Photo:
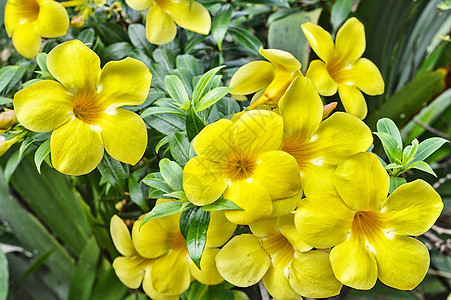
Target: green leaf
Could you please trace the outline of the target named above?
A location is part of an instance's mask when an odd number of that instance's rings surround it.
[[[125,191],[126,175],[125,171],[121,163],[113,158],[107,153],[105,152],[102,160],[97,168],[101,174],[107,181],[109,183],[122,195],[123,195]]]
[[[248,50],[254,55],[258,57],[260,57],[259,51],[259,48],[263,46],[262,42],[253,34],[250,32],[242,28],[233,26],[230,26],[228,31],[229,33],[233,38],[237,44],[242,46]]]
[[[179,201],[171,201],[173,202],[168,202],[157,205],[144,217],[142,222],[140,226],[142,226],[149,221],[153,219],[171,215],[186,211],[194,207],[194,205],[190,203]]]
[[[94,29],[90,28],[87,28],[80,32],[80,33],[77,37],[77,39],[81,40],[83,43],[88,44],[92,44],[94,41],[95,37],[95,33]]]
[[[403,153],[403,157],[402,161],[403,165],[408,165],[414,158],[418,150],[419,144],[417,139],[415,139],[412,141],[412,145],[409,145],[404,148]]]
[[[375,135],[378,136],[389,159],[391,163],[395,162],[399,162],[400,163],[402,159],[402,151],[394,137],[387,133],[379,132],[374,132]]]
[[[144,184],[162,191],[165,193],[170,193],[174,191],[166,182],[158,171],[157,173],[152,173],[147,175],[144,179],[141,180]]]
[[[390,194],[400,186],[406,183],[406,179],[401,177],[396,177],[390,176],[390,183],[389,192]]]
[[[12,105],[13,103],[13,99],[11,98],[0,96],[0,104],[1,106],[6,105]]]
[[[164,137],[159,141],[155,147],[155,152],[158,153],[160,151],[161,147],[162,147],[168,144],[169,142],[169,136],[166,136]]]
[[[205,211],[209,211],[228,210],[243,210],[243,209],[231,201],[221,196],[219,199],[212,203],[207,205],[202,206],[201,209]]]
[[[223,68],[225,67],[223,66],[219,66],[217,67],[212,69],[207,72],[203,75],[202,76],[197,83],[194,89],[191,101],[195,105],[197,105],[201,98],[205,90],[212,79],[217,72]]]
[[[9,183],[10,180],[12,176],[16,170],[19,164],[19,158],[18,160],[19,155],[19,151],[17,151],[13,153],[9,158],[4,169],[4,176],[7,183]]]
[[[193,75],[199,75],[200,71],[199,69],[199,65],[195,57],[189,54],[185,54],[181,55],[176,56],[176,65],[178,70],[183,69],[187,70]]]
[[[170,107],[162,107],[152,106],[145,110],[141,115],[142,118],[145,118],[151,115],[167,113],[177,115],[185,115],[184,112],[176,108]]]
[[[15,290],[17,287],[21,285],[24,280],[28,278],[31,274],[35,273],[43,264],[47,262],[50,257],[55,249],[53,248],[48,251],[42,255],[36,260],[33,263],[21,276],[14,284],[12,290]]]
[[[197,209],[197,210],[193,217],[190,221],[186,239],[188,252],[191,258],[197,267],[201,270],[200,264],[202,255],[206,244],[207,232],[210,220],[210,213],[202,210],[203,209]]]
[[[145,197],[137,180],[135,180],[134,176],[129,176],[128,183],[129,190],[130,194],[130,199],[141,208],[142,211],[148,211],[149,209],[148,205],[147,205]]]
[[[119,60],[131,55],[132,50],[133,52],[133,47],[130,43],[126,42],[118,42],[108,46],[105,48],[105,52],[106,60]]]
[[[185,103],[189,101],[188,93],[187,92],[183,83],[180,79],[180,78],[174,75],[169,75],[165,77],[164,82],[168,92],[171,97],[175,102],[177,104],[181,107],[185,106]]]
[[[433,137],[426,140],[422,142],[418,145],[418,149],[414,157],[414,161],[422,161],[428,157],[437,150],[444,144],[449,141],[445,139],[437,137]]]
[[[228,4],[222,6],[220,10],[216,13],[213,19],[211,27],[211,31],[212,35],[218,46],[219,51],[222,51],[222,43],[226,34],[228,26],[229,26],[232,15],[233,10],[231,6]]]
[[[335,32],[337,31],[340,26],[348,17],[351,11],[351,9],[353,5],[353,0],[336,0],[332,6],[331,13],[331,22]]]
[[[101,276],[93,291],[91,299],[98,299],[119,300],[123,300],[128,293],[129,295],[129,289],[118,279],[112,266],[110,266],[106,272]]]
[[[403,166],[402,164],[392,163],[391,163],[385,166],[386,171],[387,170],[390,170],[398,168],[402,168]]]
[[[26,150],[32,145],[35,140],[34,140],[33,136],[29,135],[27,135],[27,136],[22,143],[19,149],[19,151],[18,160],[20,161]]]
[[[190,143],[188,139],[185,135],[181,133],[175,132],[176,133],[172,133],[169,137],[169,147],[172,156],[179,165],[183,166],[188,162],[189,158],[189,153]]]
[[[377,131],[379,132],[386,133],[392,136],[395,140],[399,148],[401,149],[403,148],[403,144],[401,134],[398,128],[394,122],[388,118],[383,118],[377,121]]]
[[[117,23],[107,22],[109,23],[107,23],[100,22],[95,24],[96,26],[95,28],[102,41],[104,41],[107,45],[110,44],[121,42],[128,42],[129,38],[127,34],[123,28]]]
[[[163,158],[165,159],[160,160],[159,164],[160,170],[161,175],[171,188],[176,191],[179,190],[183,190],[183,185],[182,168],[175,162],[169,160],[169,159]]]
[[[186,196],[185,192],[181,190],[180,191],[176,191],[166,194],[162,195],[165,197],[170,198],[180,199],[178,200],[187,201],[185,202],[189,201]]]
[[[189,228],[191,221],[197,212],[197,210],[200,208],[196,206],[193,206],[189,209],[183,212],[180,217],[179,224],[180,231],[182,235],[186,240]]]
[[[212,90],[211,90],[204,95],[199,102],[196,107],[196,111],[199,112],[204,110],[208,108],[213,105],[220,100],[230,92],[234,88],[226,87],[219,87]]]
[[[190,107],[189,111],[188,109],[188,114],[186,118],[186,130],[189,141],[193,140],[196,135],[205,127],[205,123],[203,121],[198,115],[193,107]]]
[[[146,54],[151,54],[152,52],[152,48],[153,48],[146,38],[146,30],[144,25],[138,23],[136,24],[131,24],[128,28],[128,34],[130,38],[131,42],[136,48],[141,49],[146,51]]]
[[[48,139],[39,146],[35,153],[34,159],[35,163],[37,169],[39,174],[41,174],[41,165],[42,163],[50,153],[50,139]]]
[[[72,274],[68,300],[86,300],[91,299],[91,294],[96,277],[96,271],[100,256],[100,250],[96,242],[95,237],[91,237],[86,244],[84,248],[79,257],[77,265],[73,274]]]
[[[184,132],[186,127],[185,120],[176,115],[172,114],[164,113],[159,114],[154,114],[150,115],[144,119],[149,125],[165,135],[169,135],[174,132]]]
[[[430,165],[423,161],[414,161],[406,168],[407,170],[412,169],[417,169],[426,172],[435,176],[436,178],[437,176],[435,172],[434,172],[430,166]]]
[[[168,72],[172,73],[172,72],[174,68],[174,58],[172,52],[167,49],[158,48],[154,50],[152,55],[156,63],[157,63],[165,68]]]
[[[0,93],[4,91],[7,93],[7,88],[10,84],[11,83],[15,84],[18,75],[22,76],[24,72],[22,74],[21,71],[24,68],[17,66],[7,66],[0,69]]]
[[[36,57],[36,61],[38,65],[42,72],[51,74],[50,73],[47,67],[46,62],[47,57],[47,53],[40,52],[42,53],[38,53]]]
[[[5,255],[1,249],[0,250],[0,300],[6,300],[8,295],[9,277],[8,265],[8,261]]]

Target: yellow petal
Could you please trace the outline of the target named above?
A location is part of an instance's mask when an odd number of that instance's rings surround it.
[[[429,253],[425,245],[413,238],[400,235],[396,235],[393,239],[384,238],[373,244],[376,252],[376,259],[379,271],[378,277],[384,284],[397,289],[406,290],[410,290],[416,287],[424,278],[429,268]]]
[[[321,251],[311,251],[302,253],[297,252],[291,265],[290,283],[294,290],[303,296],[311,298],[325,298],[334,296],[339,294],[342,287],[342,284],[335,278],[329,259],[329,254]]]
[[[208,227],[207,236],[207,242],[208,247],[219,247],[225,244],[232,236],[237,226],[237,225],[230,222],[225,216],[223,211],[211,211],[210,214],[210,222]]]
[[[357,87],[344,84],[339,84],[338,89],[339,95],[346,112],[359,118],[360,119],[364,119],[367,114],[367,107],[366,102],[364,97],[360,91]]]
[[[233,138],[237,151],[243,153],[256,155],[268,151],[280,149],[282,143],[283,131],[283,120],[279,115],[273,112],[264,110],[247,111],[236,123],[233,132]]]
[[[295,300],[301,299],[301,295],[295,292],[295,291],[290,284],[288,278],[284,273],[287,268],[271,265],[262,280],[269,293],[274,299]]]
[[[356,289],[369,290],[374,286],[377,280],[378,272],[378,266],[374,254],[367,249],[363,241],[356,237],[351,236],[350,239],[332,249],[330,253],[330,261],[336,278],[341,282],[346,285]]]
[[[250,229],[253,235],[255,236],[263,239],[270,236],[280,236],[281,232],[277,225],[276,220],[275,218],[266,218],[262,220],[251,224],[249,225]]]
[[[93,171],[103,158],[104,149],[100,132],[94,127],[75,118],[53,131],[50,141],[51,155],[52,163],[55,169],[62,173],[69,175],[82,175]]]
[[[17,118],[22,125],[31,131],[40,132],[45,132],[53,130],[70,120],[73,116],[73,95],[68,92],[62,85],[55,81],[51,80],[43,80],[37,82],[18,92],[14,96],[14,108]]]
[[[201,269],[200,271],[191,259],[190,262],[190,271],[192,275],[195,279],[203,284],[210,285],[216,285],[224,281],[223,277],[219,273],[216,267],[215,258],[219,251],[219,248],[206,248],[203,252],[200,265]]]
[[[273,64],[276,70],[279,69],[285,69],[288,73],[292,73],[298,71],[301,67],[301,63],[290,53],[282,50],[274,49],[266,49],[260,48],[259,53]]]
[[[334,183],[336,165],[330,164],[326,162],[321,158],[313,159],[309,160],[314,163],[306,163],[301,165],[302,186],[303,186],[305,196],[309,196],[319,194],[336,194],[336,191]]]
[[[77,91],[94,91],[96,88],[100,73],[100,60],[96,53],[90,49],[79,40],[72,40],[61,44],[52,49],[47,56],[47,66],[51,74],[68,90],[73,93]]]
[[[180,299],[178,295],[169,295],[160,293],[156,291],[152,285],[152,279],[150,269],[146,272],[145,272],[143,280],[142,285],[144,291],[151,299],[160,300],[178,300]]]
[[[271,198],[267,190],[263,186],[252,180],[240,180],[242,181],[233,182],[224,194],[225,198],[233,202],[244,210],[226,210],[225,215],[230,222],[237,224],[250,224],[267,217],[272,214],[272,203]]]
[[[352,62],[356,60],[361,57],[364,52],[366,47],[365,34],[364,27],[362,23],[355,18],[349,18],[338,31],[337,33],[335,45],[336,56],[340,58],[346,62]]]
[[[110,110],[105,114],[104,114],[97,124],[102,130],[102,136],[104,145],[106,150],[113,158],[122,162],[134,165],[141,159],[146,149],[147,143],[147,130],[144,122],[140,116],[130,111],[119,108]]]
[[[227,160],[227,157],[234,149],[231,138],[231,133],[234,127],[234,123],[227,119],[221,119],[204,127],[194,139],[193,142],[193,147],[197,155],[203,156],[204,157],[211,161],[218,162]]]
[[[295,214],[295,225],[302,239],[309,244],[317,248],[329,248],[343,242],[346,238],[350,231],[354,215],[338,196],[328,194],[312,195],[301,200]]]
[[[173,295],[181,294],[188,289],[191,281],[191,277],[189,265],[187,258],[188,253],[186,247],[175,248],[170,252],[159,258],[154,261],[151,271],[152,285],[158,293]]]
[[[287,239],[291,244],[295,250],[303,252],[307,251],[313,248],[303,240],[300,235],[296,228],[294,219],[296,214],[291,213],[286,215],[278,217],[276,221],[277,226],[281,232]]]
[[[388,197],[381,210],[384,216],[384,220],[389,228],[394,229],[396,233],[406,235],[418,236],[424,233],[431,228],[439,216],[443,208],[443,203],[439,195],[429,184],[422,180],[416,180],[413,182],[405,184],[398,188]]]
[[[21,11],[23,6],[24,5],[20,2],[7,1],[5,6],[4,19],[5,28],[8,36],[11,37],[11,34],[12,36],[14,30],[20,25],[22,17]]]
[[[149,9],[147,14],[146,21],[146,36],[149,42],[155,44],[161,45],[162,44],[166,44],[170,42],[175,38],[177,31],[176,25],[170,15],[167,13],[157,5],[155,5]]]
[[[145,64],[140,61],[128,57],[120,61],[111,61],[105,64],[101,72],[97,90],[98,92],[99,101],[111,107],[118,107],[126,105],[140,105],[145,101],[149,92],[152,76]]]
[[[389,176],[377,157],[371,153],[366,152],[364,153],[359,153],[350,157],[344,161],[337,167],[336,172],[335,185],[338,193],[345,203],[354,211],[364,210],[377,210],[387,197],[389,188]]]
[[[126,4],[135,10],[144,10],[151,7],[155,5],[155,1],[153,0],[126,0]]]
[[[326,64],[320,60],[313,60],[310,64],[308,69],[306,73],[306,77],[310,78],[319,94],[326,96],[330,96],[334,95],[337,91],[337,84],[330,75],[326,67]]]
[[[270,258],[261,246],[257,238],[250,234],[241,234],[243,235],[236,236],[223,247],[216,256],[216,264],[219,272],[225,280],[237,286],[244,287],[250,286],[257,283],[264,276],[271,264]]]
[[[188,30],[205,35],[209,35],[211,24],[211,20],[210,15],[207,9],[202,5],[194,1],[192,2],[188,0],[181,0],[174,8],[169,10],[171,16],[177,25]]]
[[[359,89],[365,93],[369,95],[378,95],[384,93],[384,81],[381,74],[379,70],[375,64],[369,60],[365,58],[361,58],[354,62],[351,69],[349,69],[350,75],[352,76],[352,80]]]
[[[219,163],[213,162],[201,156],[196,156],[189,160],[185,166],[183,172],[183,186],[187,197],[194,205],[204,205],[212,203],[218,199],[226,189],[227,185],[226,179],[223,173]]]
[[[331,35],[325,30],[319,26],[309,22],[301,25],[303,31],[310,45],[313,50],[323,61],[327,62],[334,56],[335,48]]]
[[[300,189],[299,193],[292,197],[287,198],[283,199],[273,200],[272,205],[273,203],[273,211],[271,215],[271,217],[277,217],[282,216],[286,214],[288,214],[294,211],[298,203],[302,196],[302,190]]]
[[[322,119],[323,107],[321,99],[310,79],[303,77],[297,77],[293,82],[285,94],[281,99],[279,103],[279,111],[283,118],[285,132],[287,136],[295,136],[301,139],[310,138],[314,131],[316,130]]]
[[[115,215],[111,218],[110,227],[110,233],[114,244],[116,248],[121,254],[125,256],[129,256],[136,255],[136,252],[130,236],[130,233],[126,225],[121,218]]]
[[[65,8],[59,3],[55,1],[39,1],[39,15],[36,21],[38,30],[41,36],[47,38],[52,38],[61,36],[65,35],[69,27],[69,17],[67,12]]]
[[[13,43],[16,50],[22,55],[27,58],[31,58],[35,57],[38,53],[40,49],[41,45],[41,38],[39,34],[35,23],[28,21],[15,27],[12,37]]]
[[[286,152],[278,150],[266,152],[258,156],[257,161],[258,159],[257,165],[252,175],[255,180],[267,189],[272,199],[280,199],[292,197],[299,193],[300,183],[300,178],[299,167],[295,159],[291,155]],[[277,169],[277,173],[273,171]]]
[[[264,89],[271,83],[275,76],[274,71],[272,64],[266,61],[255,61],[247,64],[241,67],[235,72],[230,81],[229,86],[235,88],[231,92],[232,95],[246,95],[254,93],[260,90]]]
[[[176,213],[178,214],[173,214],[168,216],[162,217],[156,219],[160,226],[167,232],[172,234],[176,233],[180,236],[181,235],[179,226],[181,213]],[[160,204],[168,202],[178,201],[180,200],[168,199],[161,199],[161,198],[157,200],[156,205],[160,205]]]
[[[131,257],[118,257],[114,260],[112,265],[118,278],[120,279],[123,284],[130,288],[135,289],[139,288],[143,279],[144,274],[149,267],[151,261],[142,258],[138,256]]]
[[[165,229],[161,227],[157,219],[152,219],[146,223],[140,228],[142,220],[138,220],[134,223],[133,228],[132,234],[133,238],[133,244],[140,256],[147,258],[156,258],[161,256],[169,252],[171,248],[169,233]]]

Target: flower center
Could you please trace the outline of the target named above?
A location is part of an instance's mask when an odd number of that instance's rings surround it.
[[[40,8],[39,5],[36,0],[24,0],[20,6],[20,12],[21,18],[20,23],[24,24],[27,20],[31,22],[36,21],[39,15]]]
[[[247,156],[242,154],[238,155],[236,154],[229,158],[224,169],[227,177],[228,178],[233,181],[238,180],[246,179],[251,177],[256,165],[255,160],[254,160]]]
[[[294,136],[290,136],[284,143],[282,150],[288,153],[293,156],[296,160],[301,170],[310,163],[316,164],[314,159],[315,149],[315,145],[311,142],[314,140],[304,139]]]
[[[342,58],[338,58],[334,57],[333,59],[329,61],[326,65],[326,67],[330,75],[337,84],[344,84],[352,82],[354,82],[351,72],[349,72],[352,67],[352,65],[348,65],[348,67],[342,60]]]
[[[179,4],[173,2],[179,2],[177,1],[159,0],[155,0],[156,5],[160,7],[164,10],[168,12],[172,9],[177,8],[175,7]]]
[[[99,117],[100,117],[101,113],[105,111],[99,104],[96,98],[96,96],[93,92],[89,92],[83,91],[85,92],[80,92],[75,95],[74,100],[73,112],[75,117],[86,123],[91,124],[95,124]]]
[[[382,216],[378,213],[370,211],[359,211],[355,213],[353,221],[351,228],[351,232],[358,238],[363,240],[367,242],[370,242],[375,240],[383,234],[382,228],[383,228]]]
[[[281,234],[278,235],[270,236],[263,238],[261,238],[262,246],[271,258],[273,265],[281,266],[286,267],[293,260],[295,251],[292,245],[286,238],[286,237]]]

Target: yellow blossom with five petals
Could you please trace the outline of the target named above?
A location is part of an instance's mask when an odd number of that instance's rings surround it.
[[[50,140],[51,157],[53,166],[62,173],[70,175],[81,175],[91,172],[101,162],[105,149],[114,159],[130,164],[136,164],[144,154],[147,144],[147,131],[144,121],[136,114],[120,107],[126,105],[139,105],[144,102],[150,89],[151,75],[147,67],[140,61],[131,58],[108,62],[101,70],[99,56],[77,39],[56,46],[47,56],[47,66],[50,73],[59,81],[49,80],[39,81],[16,93],[14,97],[14,109],[18,120],[27,129],[37,132],[53,131]]]
[[[389,189],[389,176],[377,157],[371,153],[359,153],[347,159],[337,167],[335,184],[338,195],[324,194],[309,196],[301,201],[296,211],[295,224],[303,240],[314,247],[323,248],[333,247],[330,253],[331,264],[336,277],[344,284],[357,289],[371,289],[375,284],[378,277],[384,284],[397,289],[410,290],[417,286],[428,272],[430,258],[426,246],[416,239],[406,235],[418,236],[429,230],[439,216],[443,208],[443,203],[437,192],[428,184],[421,179],[402,185],[387,197]]]
[[[175,38],[177,31],[176,24],[188,30],[205,35],[209,33],[211,26],[211,19],[208,10],[201,4],[197,2],[188,0],[126,0],[127,5],[136,10],[143,10],[148,9],[146,20],[146,36],[149,42],[155,44],[166,44],[170,42]]]
[[[30,58],[35,57],[39,52],[41,45],[41,37],[48,38],[53,38],[65,35],[69,27],[69,17],[65,8],[59,3],[53,0],[8,0],[5,7],[5,26],[8,36],[12,38],[14,46],[19,53],[25,57]]]
[[[226,210],[225,215],[232,222],[238,224],[249,224],[260,220],[280,211],[276,206],[291,206],[285,204],[295,201],[300,187],[300,180],[299,169],[295,159],[287,153],[281,150],[283,134],[283,122],[280,116],[270,111],[262,110],[255,110],[244,113],[237,121],[222,119],[207,126],[193,139],[193,147],[197,155],[186,164],[183,171],[183,185],[187,198],[196,205],[205,205],[214,202],[223,194],[225,198],[233,202],[244,210]]]
[[[310,64],[306,74],[313,82],[319,93],[324,96],[332,96],[338,91],[341,100],[346,111],[347,112],[363,120],[367,114],[367,105],[361,91],[369,95],[378,95],[384,93],[384,82],[380,72],[375,64],[369,60],[361,57],[365,50],[366,46],[364,27],[362,23],[355,18],[349,18],[338,31],[336,36],[335,45],[330,34],[319,26],[309,22],[302,25],[302,29],[313,50],[321,60],[313,60]]]

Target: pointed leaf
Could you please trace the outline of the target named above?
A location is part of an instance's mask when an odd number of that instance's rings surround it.
[[[403,147],[402,139],[401,134],[398,128],[394,122],[391,119],[387,118],[383,118],[377,121],[377,131],[380,132],[386,133],[392,136],[395,140],[396,141],[399,148],[402,149]]]
[[[239,210],[243,210],[243,209],[231,201],[221,196],[219,199],[212,203],[207,205],[202,206],[201,209],[205,211],[209,211],[228,210],[233,210],[237,209]]]
[[[125,188],[126,179],[126,175],[121,163],[113,158],[107,153],[105,152],[102,160],[97,168],[101,174],[107,181],[109,183],[122,195],[124,194]]]
[[[435,176],[436,178],[437,176],[436,174],[433,170],[430,166],[430,165],[423,161],[416,161],[412,163],[406,168],[407,170],[412,169],[417,169],[426,172]]]
[[[444,144],[449,141],[445,139],[438,137],[434,137],[426,140],[422,142],[418,145],[418,149],[417,152],[414,157],[414,161],[422,161],[428,157],[437,150]]]
[[[186,129],[187,135],[190,141],[193,140],[196,135],[205,127],[205,123],[204,122],[198,115],[193,107],[190,107],[189,111],[188,109],[188,114],[186,118]]]
[[[401,162],[402,158],[402,151],[394,137],[387,133],[379,132],[374,132],[375,135],[378,136],[388,157],[391,163],[392,162]]]
[[[191,101],[195,106],[199,102],[203,94],[209,83],[213,77],[218,71],[225,67],[226,66],[219,66],[213,69],[212,69],[203,75],[202,76],[197,83],[194,89]]]
[[[34,159],[36,167],[40,175],[41,173],[41,165],[42,163],[50,153],[50,139],[48,139],[39,146],[35,153],[35,155]]]
[[[165,77],[164,82],[168,92],[172,99],[180,106],[184,106],[186,102],[188,102],[189,101],[188,94],[183,83],[180,79],[180,78],[174,75],[169,75]]]
[[[169,136],[169,147],[172,156],[179,165],[183,166],[187,163],[189,159],[189,155],[190,143],[187,137],[183,134],[176,132]]]
[[[197,105],[196,110],[198,112],[202,111],[208,108],[213,105],[220,100],[230,92],[234,88],[226,87],[219,87],[209,91],[209,92],[204,95]]]
[[[222,43],[226,34],[232,15],[233,10],[231,6],[227,4],[222,6],[222,7],[215,15],[212,22],[211,29],[212,35],[218,46],[219,51],[222,51]]]
[[[396,177],[390,176],[390,185],[389,192],[390,194],[400,186],[406,183],[406,179],[401,177]]]
[[[153,219],[170,215],[176,214],[190,209],[194,207],[194,205],[190,203],[179,201],[171,201],[173,202],[168,202],[157,205],[145,216],[141,224],[141,226],[142,226],[147,222]]]
[[[161,175],[169,186],[175,191],[183,189],[182,168],[175,162],[165,158],[159,162],[160,171]]]
[[[200,264],[201,259],[206,242],[208,228],[210,220],[210,213],[202,210],[203,209],[198,209],[194,216],[190,221],[186,240],[187,244],[188,252],[191,258],[198,268],[201,269]]]

